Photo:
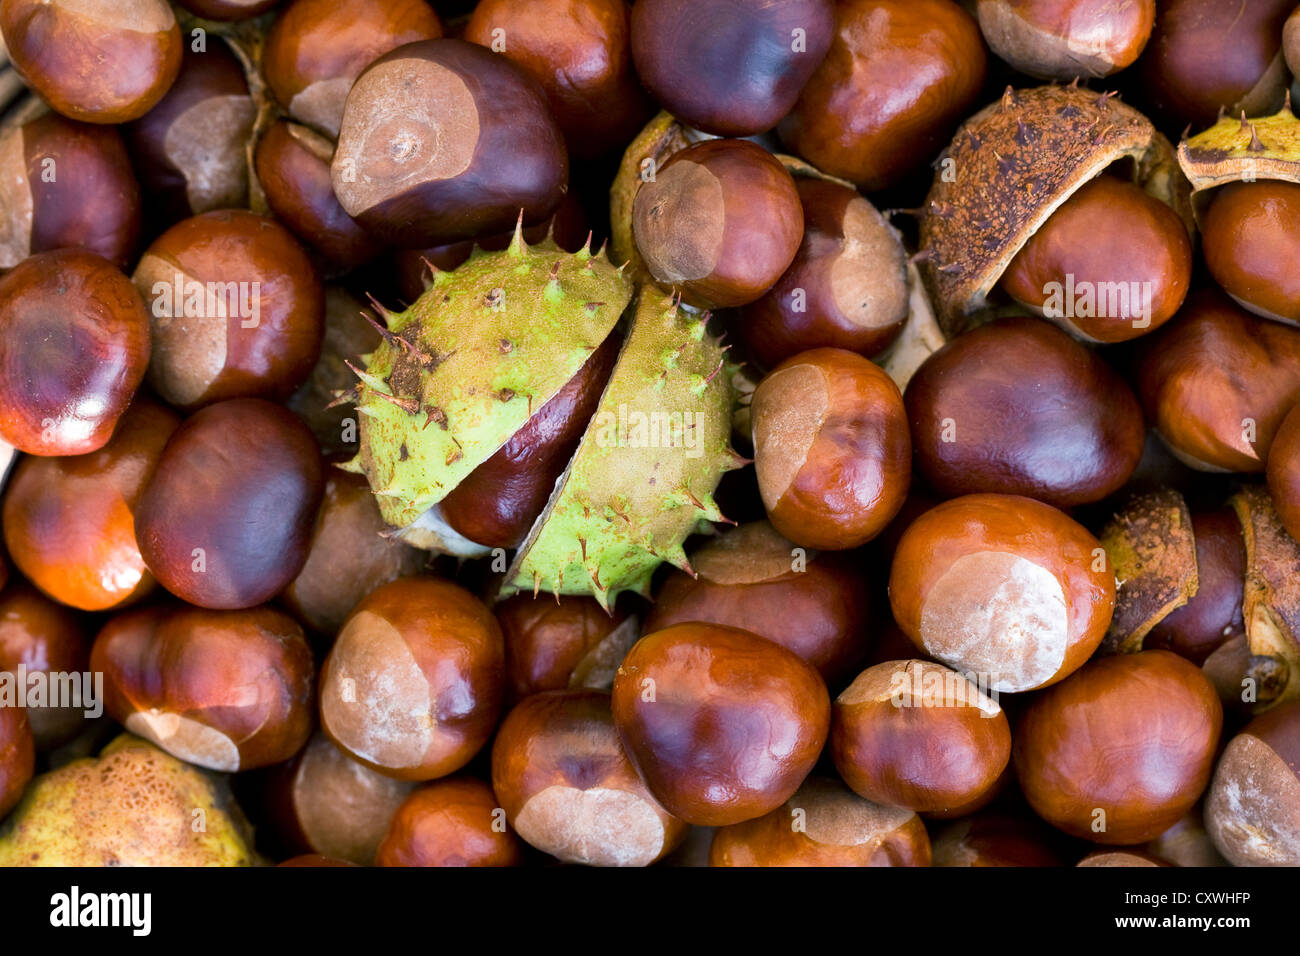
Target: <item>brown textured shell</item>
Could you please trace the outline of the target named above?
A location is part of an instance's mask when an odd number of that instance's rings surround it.
[[[1021,90],[1007,89],[1001,100],[971,117],[960,129],[938,162],[938,172],[920,216],[921,270],[945,333],[956,334],[968,328],[1015,255],[1055,210],[1080,187],[1119,159],[1133,160],[1134,180],[1152,195],[1170,205],[1193,230],[1188,185],[1177,166],[1173,145],[1141,113],[1106,94],[1072,87],[1046,86]]]
[[[1285,107],[1273,116],[1247,119],[1243,111],[1240,118],[1223,117],[1211,128],[1179,143],[1176,158],[1193,191],[1193,204],[1199,219],[1208,204],[1208,190],[1235,181],[1274,180],[1300,183],[1300,121],[1292,111],[1289,96]]]

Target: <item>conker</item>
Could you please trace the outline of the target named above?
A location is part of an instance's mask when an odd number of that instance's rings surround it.
[[[1215,193],[1202,222],[1202,244],[1207,267],[1218,284],[1239,304],[1255,314],[1296,325],[1300,323],[1300,285],[1288,265],[1300,254],[1300,184],[1281,181],[1260,180],[1253,182],[1233,182],[1224,186]]]
[[[541,596],[518,594],[498,603],[493,609],[504,636],[508,694],[515,702],[538,692],[571,688],[609,688],[618,664],[639,635],[636,618],[616,606],[610,614],[592,597],[571,595]]]
[[[91,701],[80,678],[87,672],[91,643],[82,617],[43,596],[25,584],[16,583],[0,594],[0,672],[8,672],[10,680],[18,678],[20,665],[28,678],[26,711],[29,727],[37,750],[46,751],[65,743],[81,729],[85,718],[102,700]],[[34,698],[30,676],[38,673],[48,676],[49,697]]]
[[[938,830],[932,840],[932,865],[944,867],[1049,867],[1062,866],[1063,862],[1051,844],[1051,832],[1029,815],[1015,816],[994,812],[984,812],[955,821]]]
[[[1004,0],[978,0],[977,9],[980,28],[991,49],[1018,71],[1043,79],[1054,80],[1087,79],[1108,76],[1132,64],[1142,52],[1150,37],[1156,12],[1154,0]]]
[[[0,705],[0,820],[19,802],[34,772],[35,756],[32,736],[25,710],[18,705]]]
[[[504,814],[491,787],[483,781],[469,777],[458,776],[431,782],[420,787],[408,796],[394,815],[377,853],[375,865],[387,867],[507,867],[520,865],[523,860],[522,844],[514,832],[505,825]]]
[[[1288,533],[1300,541],[1300,414],[1298,405],[1291,410],[1282,421],[1268,454],[1266,473],[1267,483],[1280,518]]]

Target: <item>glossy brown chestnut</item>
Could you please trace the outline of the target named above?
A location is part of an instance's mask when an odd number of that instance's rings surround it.
[[[1034,819],[986,812],[955,821],[939,829],[932,839],[932,865],[946,867],[1037,867],[1060,866],[1064,864],[1050,843],[1053,834]]]
[[[592,597],[565,595],[553,597],[518,594],[496,604],[494,611],[504,635],[508,695],[514,702],[536,693],[573,687],[608,689],[619,662],[639,635],[636,619],[617,607],[609,614]]]
[[[401,46],[370,64],[351,87],[331,169],[334,191],[344,210],[372,233],[396,245],[428,247],[511,229],[522,211],[525,224],[537,223],[552,214],[568,186],[568,159],[564,141],[539,87],[519,67],[479,46],[459,40],[426,40]]]
[[[562,690],[536,694],[519,703],[501,724],[492,749],[492,784],[513,829],[529,844],[565,862],[602,866],[646,866],[672,851],[686,834],[687,825],[670,814],[655,800],[632,766],[616,731],[608,693],[592,690]]]
[[[29,454],[47,456],[85,454],[104,447],[141,381],[150,358],[149,315],[129,279],[109,261],[87,251],[67,249],[35,254],[0,278],[0,439]]]
[[[656,281],[681,292],[684,302],[703,308],[736,307],[757,300],[783,275],[798,251],[804,226],[803,213],[792,176],[772,154],[748,140],[721,139],[697,143],[674,154],[635,194],[632,230],[638,250]]]
[[[415,790],[399,807],[381,844],[375,862],[383,867],[460,867],[471,866],[504,867],[521,865],[523,859],[522,843],[506,824],[504,813],[491,787],[485,782],[469,777],[458,776],[428,783]]]
[[[896,622],[919,649],[997,692],[1018,692],[1040,688],[1059,681],[1082,665],[1098,647],[1110,622],[1115,593],[1115,576],[1097,539],[1061,511],[1021,496],[981,494],[960,497],[935,507],[916,520],[903,535],[892,564],[889,592]]]
[[[644,623],[647,634],[676,624],[694,621],[723,625],[753,632],[785,647],[816,667],[829,686],[838,687],[865,655],[870,637],[869,586],[865,572],[846,556],[805,551],[783,537],[766,521],[743,525],[715,537],[689,557],[695,575],[674,569],[660,589]]]
[[[789,650],[749,632],[710,624],[688,623],[646,635],[628,653],[614,679],[612,699],[613,717],[629,757],[654,797],[673,815],[695,825],[722,826],[757,818],[777,808],[794,794],[817,760],[829,728],[830,704],[825,685],[813,667]]]
[[[504,682],[504,649],[500,628],[486,607],[473,595],[448,581],[412,576],[381,586],[359,603],[344,625],[322,669],[320,679],[321,725],[334,742],[365,765],[397,779],[426,780],[450,774],[467,763],[489,738],[498,720]]]
[[[1300,701],[1287,701],[1253,720],[1229,742],[1219,760],[1204,808],[1206,827],[1216,847],[1231,864],[1238,866],[1300,866]]]
[[[909,313],[909,285],[906,254],[898,234],[869,202],[847,186],[813,177],[801,177],[795,181],[806,223],[802,243],[791,266],[764,296],[745,307],[734,327],[750,356],[767,369],[803,351],[824,347],[844,348],[871,357],[885,350],[897,337]]]
[[[268,600],[296,577],[306,559],[323,484],[320,456],[310,432],[289,410],[258,399],[236,399],[211,405],[190,417],[173,433],[140,496],[135,513],[136,538],[147,567],[166,589],[195,605],[221,609],[248,608]]]
[[[34,771],[35,757],[32,736],[25,710],[17,705],[6,703],[0,706],[0,820],[19,802]]]
[[[281,0],[177,0],[178,5],[203,18],[224,21],[247,19],[264,13],[276,6]]]
[[[1142,343],[1137,371],[1137,386],[1149,421],[1174,454],[1188,466],[1207,471],[1262,472],[1275,434],[1287,412],[1300,400],[1300,330],[1257,318],[1215,290],[1201,290],[1193,294],[1173,322]]]
[[[893,185],[940,150],[959,119],[969,114],[984,81],[987,57],[976,21],[953,0],[841,0],[835,8],[835,35],[829,52],[804,88],[794,108],[779,126],[782,141],[793,151],[827,174],[850,180],[868,192]]]
[[[11,268],[33,253],[75,246],[104,256],[120,268],[126,268],[136,250],[141,228],[141,192],[120,134],[113,128],[74,122],[49,111],[23,122],[16,121],[0,130],[0,269]]]
[[[1285,528],[1292,537],[1300,541],[1300,413],[1294,407],[1282,421],[1268,455],[1266,473],[1267,482],[1276,508]]]
[[[425,0],[293,0],[280,12],[267,36],[263,57],[263,71],[272,92],[293,119],[316,128],[334,138],[339,136],[346,97],[357,76],[375,59],[404,44],[442,37],[442,25],[436,13]]]
[[[1134,63],[1149,41],[1155,17],[1155,0],[1020,0],[978,0],[977,11],[981,31],[993,52],[1019,71],[1043,79],[1055,80],[1085,79],[1108,76]]]
[[[1151,839],[1178,821],[1194,804],[1209,782],[1222,723],[1222,709],[1216,692],[1197,667],[1170,652],[1156,650],[1098,658],[1061,683],[1034,698],[1018,722],[1014,748],[1015,767],[1023,791],[1032,808],[1048,822],[1074,836],[1109,845],[1133,844]]]
[[[95,123],[120,123],[140,117],[159,101],[177,77],[181,63],[183,42],[174,12],[167,0],[3,0],[0,4],[0,26],[13,66],[30,86],[58,112],[73,119]]]
[[[748,136],[770,130],[792,109],[802,89],[829,51],[835,26],[831,0],[781,0],[775,3],[746,0],[642,0],[633,7],[631,33],[633,54],[639,76],[659,102],[685,124],[715,135]]]
[[[856,353],[831,348],[810,350],[783,362],[762,380],[752,399],[754,458],[760,491],[772,525],[783,535],[800,546],[823,549],[844,549],[863,545],[886,527],[905,502],[910,480],[911,444],[902,398],[896,385],[883,370]]]
[[[287,398],[308,375],[319,356],[323,331],[323,289],[309,258],[288,230],[271,219],[242,210],[208,212],[173,225],[147,248],[132,278],[149,308],[154,348],[149,371],[150,384],[166,400],[184,410],[235,397]]]
[[[20,461],[6,489],[3,506],[3,534],[9,554],[24,575],[51,597],[72,607],[93,611],[109,609],[137,599],[152,590],[156,582],[147,569],[136,542],[134,515],[143,487],[180,419],[171,410],[140,398],[124,413],[110,442],[96,453],[64,457],[27,457]]]
[[[86,673],[91,645],[82,617],[51,601],[25,584],[15,583],[0,595],[0,670],[18,679],[20,666],[28,679],[32,674],[60,675],[40,684],[49,691],[38,699],[31,679],[27,680],[26,714],[37,750],[48,750],[66,742],[80,730],[87,715],[103,708],[103,699],[89,700],[93,688],[82,683],[81,676]]]
[[[1300,256],[1300,184],[1278,181],[1231,182],[1216,192],[1202,222],[1202,244],[1207,266],[1217,283],[1242,306],[1255,314],[1296,325],[1300,323],[1300,284],[1288,264]]]
[[[1028,317],[1009,317],[958,336],[927,359],[909,381],[904,397],[914,445],[916,469],[929,485],[945,497],[976,492],[1022,494],[1063,508],[1100,500],[1121,488],[1136,468],[1143,453],[1145,430],[1141,408],[1132,391],[1102,358],[1047,323]]]
[[[794,795],[781,806],[761,817],[715,830],[709,854],[710,867],[822,867],[927,866],[930,862],[930,842],[921,818],[909,810],[875,804],[854,794],[840,782],[826,777],[809,777]]]
[[[1017,301],[1087,341],[1106,343],[1120,342],[1149,333],[1173,317],[1188,292],[1192,268],[1192,246],[1185,226],[1172,208],[1130,182],[1104,174],[1085,184],[1056,209],[1015,256],[1000,280],[1003,289]]]
[[[946,811],[976,802],[995,785],[1010,759],[1011,737],[1008,721],[998,702],[965,676],[934,662],[901,659],[876,665],[862,672],[833,703],[829,750],[837,771],[851,789],[871,802],[918,811]]]
[[[124,612],[110,620],[95,640],[90,659],[91,670],[104,674],[105,706],[109,713],[129,730],[177,757],[195,765],[226,772],[246,770],[286,761],[304,746],[311,732],[315,694],[313,657],[300,626],[284,613],[265,606],[232,612],[166,605]]]

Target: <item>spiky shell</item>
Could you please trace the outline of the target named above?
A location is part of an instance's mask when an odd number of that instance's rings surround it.
[[[1203,215],[1212,189],[1234,181],[1273,180],[1300,183],[1300,121],[1293,112],[1289,100],[1278,114],[1251,119],[1223,117],[1212,127],[1180,143],[1177,154],[1180,165],[1194,189],[1193,203],[1198,215]]]

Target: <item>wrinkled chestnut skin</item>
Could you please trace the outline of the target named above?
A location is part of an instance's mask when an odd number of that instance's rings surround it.
[[[236,399],[209,406],[190,417],[173,433],[140,496],[135,515],[137,541],[146,564],[165,589],[199,607],[227,609],[252,607],[272,597],[297,575],[306,559],[314,520],[322,495],[322,468],[317,446],[306,426],[285,408],[257,399]]]
[[[773,3],[750,0],[641,0],[633,6],[631,29],[632,52],[641,81],[667,110],[687,125],[720,136],[748,136],[770,130],[792,109],[799,94],[829,50],[835,25],[831,0],[779,0]],[[800,52],[793,49],[793,33],[802,29],[805,46]]]
[[[146,568],[135,538],[134,513],[143,487],[180,419],[173,411],[153,402],[138,400],[125,412],[110,442],[97,452],[69,457],[26,457],[19,462],[6,489],[3,506],[3,533],[8,552],[23,574],[52,598],[81,610],[105,610],[137,599],[152,590],[156,582]]]
[[[1177,457],[1191,467],[1211,471],[1262,472],[1275,434],[1285,415],[1300,399],[1300,330],[1257,318],[1234,304],[1221,292],[1206,289],[1193,294],[1173,322],[1141,343],[1136,382],[1149,421]]]
[[[493,455],[475,469],[440,501],[440,512],[451,528],[470,540],[490,547],[515,548],[520,544],[547,503],[561,474],[578,446],[595,411],[615,363],[622,343],[620,335],[610,335],[591,355],[575,375]]]
[[[32,735],[25,710],[17,706],[0,706],[0,820],[19,802],[34,772],[35,756]]]
[[[1235,514],[1228,509],[1192,513],[1192,527],[1195,546],[1198,583],[1197,592],[1181,607],[1175,609],[1151,629],[1143,643],[1144,649],[1166,649],[1200,665],[1221,645],[1245,633],[1243,617],[1243,597],[1246,557],[1241,525]]]
[[[977,11],[982,32],[993,51],[1017,70],[1042,79],[1066,80],[1107,76],[1132,64],[1146,47],[1153,26],[1156,0],[1012,0],[978,0]]]
[[[976,492],[1022,494],[1063,508],[1101,500],[1123,486],[1141,459],[1146,434],[1141,408],[1132,391],[1104,360],[1043,320],[1014,316],[994,322],[957,337],[928,358],[909,381],[904,398],[911,429],[917,471],[934,490],[947,497]]]
[[[0,594],[0,670],[16,674],[21,664],[29,675],[36,672],[82,675],[87,669],[91,643],[83,617],[48,599],[26,584],[16,583]],[[29,698],[26,714],[36,748],[43,751],[64,743],[81,728],[87,712],[95,709],[83,698],[82,707],[62,706],[35,706]]]
[[[1031,817],[1015,817],[993,812],[985,812],[956,821],[936,831],[932,841],[932,866],[955,867],[1032,867],[1063,866],[1063,861],[1051,844],[1052,833]]]
[[[509,867],[522,865],[524,848],[512,829],[494,826],[499,803],[491,787],[486,782],[469,777],[458,776],[432,782],[417,789],[400,806],[378,851],[374,864],[383,867]]]
[[[606,612],[593,597],[562,595],[558,596],[518,594],[498,603],[493,609],[504,635],[508,695],[517,701],[535,693],[568,688],[575,677],[575,670],[587,656],[628,619],[628,612],[616,608],[612,614]]]
[[[1266,474],[1267,482],[1276,508],[1285,528],[1292,537],[1300,541],[1300,413],[1293,408],[1282,422],[1268,455]]]
[[[824,172],[853,182],[866,192],[888,188],[935,154],[946,143],[957,121],[969,114],[984,81],[987,56],[976,21],[953,0],[839,0],[835,12],[835,36],[827,55],[806,85],[793,110],[778,127],[785,146]]]
[[[613,684],[612,705],[615,722],[628,755],[652,794],[672,814],[694,825],[723,826],[752,819],[776,809],[795,792],[817,760],[829,729],[830,703],[826,688],[815,669],[792,652],[747,631],[692,622],[644,636],[626,656]]]
[[[1096,659],[1063,682],[1035,697],[1021,716],[1014,745],[1015,765],[1023,792],[1036,813],[1070,835],[1109,845],[1132,844],[1150,840],[1178,821],[1192,807],[1209,782],[1222,723],[1222,709],[1215,690],[1194,665],[1169,652],[1156,650]]]
[[[107,260],[87,251],[66,249],[32,255],[0,279],[0,438],[29,455],[81,455],[104,447],[141,381],[150,358],[149,322],[144,304],[125,275]]]
[[[1217,283],[1244,308],[1266,318],[1274,318],[1293,325],[1300,324],[1300,283],[1289,264],[1300,259],[1300,185],[1282,181],[1231,182],[1217,191],[1206,213],[1202,226],[1202,244],[1207,266]]]

